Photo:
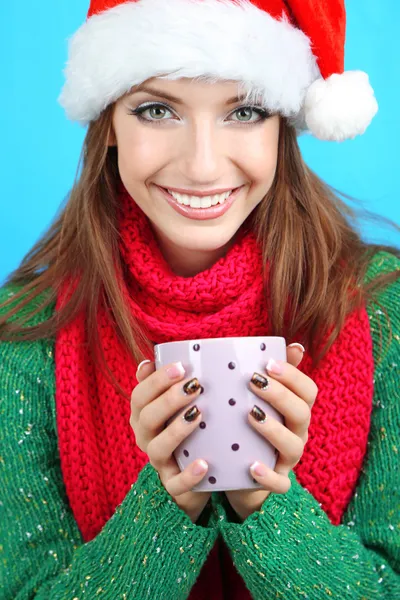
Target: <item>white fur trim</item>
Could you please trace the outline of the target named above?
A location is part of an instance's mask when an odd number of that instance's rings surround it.
[[[247,0],[139,0],[122,4],[89,18],[70,39],[68,63],[65,70],[66,82],[58,100],[70,119],[84,126],[96,119],[107,106],[129,91],[131,87],[152,77],[163,76],[169,80],[184,77],[213,81],[220,79],[239,81],[239,92],[247,93],[250,103],[260,95],[267,108],[295,119],[302,107],[306,92],[312,82],[321,76],[310,47],[310,40],[302,31],[296,28],[282,15],[282,20],[276,20]]]
[[[334,74],[325,80],[321,79],[316,80],[310,87],[306,95],[304,107],[304,118],[310,132],[318,138],[324,140],[342,141],[363,134],[378,110],[378,105],[367,74],[361,71],[347,71],[341,74]]]

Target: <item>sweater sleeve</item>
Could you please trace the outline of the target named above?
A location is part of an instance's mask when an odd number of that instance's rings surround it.
[[[364,600],[375,598],[391,600],[400,597],[400,494],[399,484],[400,464],[400,412],[399,391],[400,367],[400,279],[386,288],[378,299],[388,312],[390,326],[375,302],[368,308],[374,345],[374,362],[378,363],[379,338],[389,339],[389,328],[392,332],[391,342],[383,350],[383,359],[375,369],[373,407],[367,453],[356,491],[339,526],[333,525],[314,497],[298,482],[294,473],[290,472],[291,486],[286,494],[270,494],[258,512],[252,514],[241,524],[238,519],[230,518],[223,501],[213,498],[214,509],[220,520],[219,526],[235,565],[255,600],[270,598],[317,598],[328,596],[336,598]],[[400,260],[388,253],[379,253],[372,264],[369,275],[385,270],[389,271],[400,270]]]
[[[202,526],[193,523],[171,498],[159,481],[157,473],[149,462],[143,469],[122,502],[97,536],[85,544],[70,509],[62,477],[58,449],[53,385],[54,367],[52,344],[43,340],[34,342],[0,342],[0,600],[77,600],[85,597],[122,598],[186,599],[218,535],[213,513],[209,522]],[[4,291],[0,290],[0,302],[4,300]]]

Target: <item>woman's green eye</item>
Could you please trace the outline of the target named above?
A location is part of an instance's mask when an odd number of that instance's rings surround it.
[[[172,114],[173,111],[168,107],[158,103],[153,103],[153,104],[141,106],[133,110],[130,110],[130,114],[136,116],[140,121],[150,123],[159,123],[168,119],[164,119],[166,112]],[[244,118],[238,118],[237,122],[245,124],[257,124],[263,122],[272,115],[265,109],[261,107],[244,106],[237,109],[230,114],[241,114]],[[256,120],[250,120],[253,113],[257,114],[259,118]],[[149,117],[143,117],[144,113],[148,113]]]
[[[157,111],[163,111],[168,110],[164,107],[160,106],[153,106],[148,109],[150,111],[150,115],[152,110],[153,112],[154,113],[150,116],[157,118],[156,110]],[[163,116],[165,115],[160,115]]]
[[[251,117],[251,112],[254,112],[254,109],[250,107],[244,107],[246,108],[241,108],[234,112],[241,113],[245,113],[246,111],[248,115],[250,111],[250,119]]]

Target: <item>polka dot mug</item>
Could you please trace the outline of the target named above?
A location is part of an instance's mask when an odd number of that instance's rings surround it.
[[[209,466],[207,474],[201,482],[192,491],[221,491],[258,488],[262,487],[253,479],[249,470],[250,465],[257,460],[272,468],[276,466],[277,454],[275,448],[252,427],[248,421],[248,414],[259,399],[250,389],[249,382],[254,372],[265,373],[265,366],[270,358],[286,361],[286,340],[282,337],[274,336],[260,337],[211,338],[180,341],[159,344],[155,346],[155,364],[156,370],[170,363],[181,361],[185,369],[185,377],[196,377],[203,388],[195,403],[201,411],[202,417],[199,425],[176,449],[174,455],[181,471],[198,458],[206,460]],[[283,418],[273,407],[264,402],[262,408],[265,413],[282,422]]]

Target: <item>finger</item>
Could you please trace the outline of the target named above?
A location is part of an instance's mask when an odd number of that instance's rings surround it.
[[[132,411],[136,411],[140,410],[146,405],[170,388],[172,384],[180,380],[184,377],[184,369],[181,363],[171,363],[153,372],[141,381],[133,390],[131,396],[131,405]],[[139,376],[140,378],[142,369],[148,368],[148,364],[145,364],[139,371]]]
[[[266,415],[266,421],[263,423],[258,422],[256,418],[249,412],[248,419],[252,426],[267,440],[276,448],[284,461],[289,465],[295,465],[300,459],[304,451],[304,444],[301,438],[296,435],[286,427],[278,421]]]
[[[191,407],[187,407],[160,433],[156,437],[152,438],[147,447],[146,452],[151,460],[152,464],[158,469],[168,464],[171,456],[179,445],[198,427],[201,421],[201,413],[195,405]],[[190,420],[185,420],[184,415],[190,411]]]
[[[278,361],[280,370],[279,374],[276,369],[276,362],[270,359],[266,366],[266,372],[274,379],[286,387],[299,397],[311,407],[313,406],[318,393],[318,388],[313,380],[294,366],[288,362]]]
[[[140,384],[141,380],[142,381],[152,373],[156,370],[155,367],[155,362],[147,359],[138,364],[136,374],[136,378]]]
[[[164,428],[167,421],[190,403],[196,400],[203,390],[197,378],[187,378],[170,387],[166,392],[148,404],[141,410],[138,418],[139,426],[143,427],[152,438],[159,434]]]
[[[302,438],[307,431],[311,420],[311,407],[283,384],[268,376],[267,377],[260,374],[256,374],[257,385],[251,381],[250,388],[257,396],[274,408],[284,417],[286,427],[291,430],[294,434]],[[266,381],[264,389],[257,387]],[[261,410],[264,407],[260,406]]]
[[[167,491],[172,497],[176,497],[189,491],[203,479],[208,470],[208,463],[202,459],[198,459],[186,467],[182,472],[169,478],[164,485]]]
[[[300,344],[295,343],[286,347],[287,358],[287,362],[291,364],[296,367],[300,364],[304,356],[305,351],[304,347]]]
[[[274,493],[285,494],[290,489],[291,485],[290,479],[286,476],[277,473],[262,463],[256,461],[250,468],[251,475],[257,480],[265,489]],[[260,468],[263,474],[257,474],[254,469],[256,468]]]

